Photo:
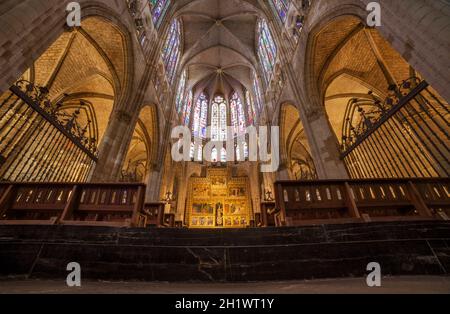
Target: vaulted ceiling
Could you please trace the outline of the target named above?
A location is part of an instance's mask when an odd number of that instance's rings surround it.
[[[35,61],[33,67],[27,71],[24,77],[39,86],[46,86],[49,90],[49,95],[52,102],[64,102],[64,111],[71,112],[80,106],[80,100],[90,105],[83,110],[78,121],[84,126],[88,120],[93,120],[96,130],[96,136],[99,143],[106,130],[115,99],[122,91],[127,79],[126,46],[124,37],[120,30],[113,24],[101,18],[90,17],[83,20],[82,27],[73,32],[65,32]],[[93,114],[84,114],[85,111]]]
[[[390,45],[380,34],[376,29],[366,28],[358,18],[350,16],[343,16],[334,20],[324,27],[318,35],[315,43],[312,63],[314,68],[314,74],[317,86],[323,95],[328,118],[338,139],[342,139],[342,130],[344,117],[349,101],[354,98],[370,98],[374,96],[383,99],[386,95],[389,85],[407,79],[410,75],[410,66]],[[369,91],[373,91],[373,96],[367,96]]]
[[[189,1],[179,0],[176,16],[182,20],[184,41],[182,60],[182,65],[189,73],[188,87],[206,91],[211,94],[220,93],[228,94],[232,89],[238,89],[241,84],[250,90],[252,73],[257,63],[255,48],[257,21],[260,10],[257,1],[231,0],[203,0]]]

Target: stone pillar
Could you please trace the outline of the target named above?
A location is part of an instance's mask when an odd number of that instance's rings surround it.
[[[115,181],[116,174],[121,165],[122,158],[121,157],[121,149],[124,145],[124,141],[129,142],[129,139],[132,135],[132,130],[131,126],[132,118],[126,111],[116,111],[112,116],[105,134],[99,147],[99,159],[93,171],[90,182],[100,182]]]
[[[291,179],[289,173],[289,171],[285,162],[281,163],[283,164],[280,164],[276,177],[276,179],[277,181],[282,180],[289,180]]]
[[[145,198],[145,202],[157,202],[161,201],[161,197],[160,192],[161,192],[162,174],[162,170],[150,169],[149,173],[147,174],[146,183],[147,186]]]
[[[305,132],[308,138],[308,141],[311,147],[311,154],[314,161],[317,173],[319,179],[348,179],[349,176],[344,163],[340,156],[339,144],[326,115],[325,110],[321,108],[308,117],[308,128],[305,127]]]
[[[182,167],[184,168],[178,182],[178,184],[177,207],[176,220],[179,220],[184,221],[185,209],[187,198],[187,194],[188,190],[187,190],[189,182],[189,178],[187,175],[186,170],[186,166]]]

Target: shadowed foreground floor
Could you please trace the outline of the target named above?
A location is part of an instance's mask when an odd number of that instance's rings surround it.
[[[366,285],[365,278],[357,278],[283,282],[234,283],[219,284],[215,283],[177,283],[155,282],[121,282],[87,281],[82,282],[82,287],[76,288],[66,287],[65,282],[50,280],[32,280],[0,279],[0,294],[11,293],[39,293],[44,294],[65,293],[74,294],[78,293],[101,294],[105,293],[136,294],[302,294],[365,293],[406,293],[410,294],[421,293],[450,293],[450,277],[436,276],[406,276],[404,277],[386,277],[382,279],[382,287],[370,288]]]

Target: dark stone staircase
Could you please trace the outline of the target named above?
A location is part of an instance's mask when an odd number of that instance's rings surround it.
[[[78,262],[82,269],[82,278],[109,280],[176,281],[215,281],[219,282],[248,281],[267,281],[349,277],[359,277],[367,274],[366,267],[369,262],[379,262],[383,275],[448,275],[450,271],[450,222],[438,221],[418,221],[360,224],[325,225],[303,227],[279,228],[198,230],[178,229],[138,229],[71,226],[0,226],[0,276],[65,279],[68,273],[65,268],[69,262]]]

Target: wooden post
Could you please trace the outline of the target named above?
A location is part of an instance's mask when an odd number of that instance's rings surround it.
[[[164,214],[164,226],[166,227],[173,228],[175,224],[175,214],[171,213],[167,213],[169,214]],[[167,224],[166,222],[167,220]]]
[[[287,213],[286,212],[286,206],[284,198],[284,193],[282,184],[278,183],[275,183],[274,188],[275,188],[276,198],[275,196],[276,207],[280,212],[280,222],[282,226],[285,226],[286,224]]]
[[[433,217],[433,216],[430,210],[423,199],[416,187],[412,182],[413,181],[408,181],[408,185],[407,183],[410,199],[413,204],[415,208],[418,212],[420,216],[427,217]]]
[[[70,218],[73,212],[77,208],[78,204],[78,199],[79,191],[80,189],[78,185],[74,185],[72,189],[71,194],[60,218],[59,217],[60,222],[64,222],[66,220],[73,220]]]
[[[262,227],[267,227],[268,225],[267,208],[264,201],[263,203],[262,201],[261,206],[261,213]]]
[[[346,204],[349,211],[352,217],[357,218],[361,218],[361,216],[358,209],[350,186],[348,182],[345,182],[344,184],[345,198]]]
[[[143,212],[145,199],[145,186],[140,185],[138,188],[137,193],[136,201],[135,205],[133,209],[133,212],[130,224],[130,227],[134,227],[138,226],[139,218],[139,214]]]
[[[163,227],[164,225],[164,221],[165,207],[165,203],[159,203],[158,208],[157,223],[157,227]]]
[[[2,216],[10,209],[13,198],[14,193],[14,185],[9,185],[5,192],[4,191],[3,195],[0,195],[0,216]]]

